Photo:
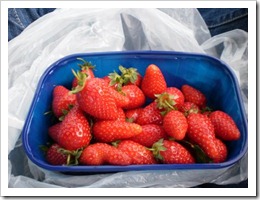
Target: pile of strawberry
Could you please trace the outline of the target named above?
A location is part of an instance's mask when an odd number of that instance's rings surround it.
[[[92,64],[79,58],[81,69],[77,72],[73,72],[75,76],[70,90],[61,85],[55,86],[53,92],[52,111],[58,122],[47,129],[52,142],[46,150],[46,161],[53,165],[130,165],[153,164],[184,164],[212,162],[217,163],[227,160],[228,150],[225,142],[240,139],[240,132],[232,118],[225,112],[218,110],[211,110],[207,107],[207,99],[203,93],[190,85],[185,84],[180,88],[168,86],[160,68],[153,63],[148,66],[143,76],[134,68],[127,68],[119,66],[119,72],[112,72],[104,77],[95,77]]]

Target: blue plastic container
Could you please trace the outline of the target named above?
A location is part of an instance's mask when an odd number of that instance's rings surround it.
[[[234,73],[225,63],[215,58],[206,55],[166,51],[132,51],[130,52],[112,52],[76,54],[65,57],[54,63],[45,71],[40,80],[31,106],[22,132],[23,143],[27,156],[38,166],[48,170],[73,173],[90,173],[113,172],[135,170],[170,170],[183,169],[187,170],[196,169],[217,169],[227,167],[234,164],[241,159],[247,150],[247,138],[248,134],[247,125],[247,119],[244,108],[238,83]],[[174,86],[179,88],[184,84],[189,84],[201,90],[207,97],[209,106],[227,112],[235,121],[241,133],[241,137],[238,141],[227,142],[229,152],[227,161],[222,163],[190,164],[167,164],[145,165],[117,166],[108,165],[104,166],[53,166],[47,163],[45,159],[42,150],[38,147],[47,143],[50,139],[47,133],[47,129],[52,124],[50,115],[43,114],[51,109],[52,94],[53,88],[57,85],[63,85],[69,88],[74,77],[70,69],[78,70],[79,57],[91,62],[97,68],[94,72],[95,76],[102,77],[115,70],[117,71],[120,64],[126,67],[136,67],[143,76],[147,66],[152,63],[158,65],[165,76],[168,86]]]

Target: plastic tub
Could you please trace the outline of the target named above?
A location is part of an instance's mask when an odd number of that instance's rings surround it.
[[[89,173],[112,172],[136,170],[172,170],[183,169],[187,170],[196,169],[217,169],[227,167],[234,164],[241,159],[247,150],[247,119],[244,108],[238,83],[236,78],[230,67],[218,59],[206,55],[166,51],[132,51],[130,52],[112,52],[90,53],[77,54],[64,57],[51,65],[42,76],[38,84],[22,133],[23,143],[26,153],[32,162],[41,167],[48,170],[73,173]],[[165,76],[168,86],[174,86],[179,88],[184,84],[189,84],[201,90],[207,97],[209,106],[227,112],[235,121],[241,133],[241,137],[238,141],[226,142],[229,152],[227,161],[220,163],[172,164],[141,165],[119,166],[105,165],[107,166],[54,166],[47,163],[45,159],[42,150],[38,147],[47,143],[50,139],[47,133],[47,129],[52,123],[49,115],[44,115],[45,112],[51,109],[52,92],[55,85],[63,85],[70,88],[73,77],[71,69],[78,70],[78,57],[82,58],[90,62],[96,66],[95,76],[102,77],[118,69],[119,64],[125,67],[136,67],[143,76],[147,66],[152,63],[158,65]]]

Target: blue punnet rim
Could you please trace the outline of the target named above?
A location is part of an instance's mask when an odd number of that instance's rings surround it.
[[[243,149],[238,156],[232,159],[222,163],[207,163],[199,164],[201,163],[191,164],[164,164],[142,165],[116,166],[109,165],[95,166],[56,166],[50,165],[40,161],[34,157],[32,152],[29,146],[27,130],[31,120],[34,108],[37,102],[37,95],[40,91],[42,87],[37,87],[33,100],[26,119],[24,127],[22,131],[22,137],[23,145],[30,160],[40,167],[49,170],[53,171],[68,172],[83,172],[87,173],[106,172],[131,171],[148,170],[195,170],[216,169],[225,168],[230,166],[234,164],[240,160],[245,154],[247,152],[248,146],[247,135],[242,145]],[[236,86],[235,88],[237,95],[240,107],[242,114],[243,121],[243,125],[247,134],[248,127],[246,114],[243,101],[241,95],[241,91],[235,74],[231,68],[224,62],[214,57],[205,54],[170,51],[112,51],[110,52],[81,53],[76,54],[72,54],[64,57],[55,62],[47,68],[41,77],[39,81],[38,85],[42,85],[45,79],[47,74],[61,63],[72,60],[76,59],[77,57],[96,56],[121,55],[133,55],[137,56],[150,55],[159,55],[184,56],[201,57],[208,58],[215,61],[220,63],[228,72],[232,78]]]

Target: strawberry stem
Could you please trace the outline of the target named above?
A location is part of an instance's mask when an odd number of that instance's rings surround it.
[[[160,140],[154,143],[152,147],[153,148],[149,148],[150,152],[151,150],[153,154],[156,159],[160,161],[163,161],[164,159],[160,153],[162,151],[168,150],[167,149],[167,148],[163,146],[163,140],[165,139],[160,139]]]
[[[169,112],[172,110],[175,110],[174,104],[175,106],[176,102],[174,100],[174,95],[172,95],[166,92],[163,93],[159,94],[156,94],[155,97],[156,97],[155,102],[157,103],[157,107],[160,111],[161,109],[161,115],[164,116]]]
[[[78,81],[78,85],[70,91],[70,93],[75,94],[81,91],[85,86],[85,85],[87,78],[88,75],[85,73],[83,73],[79,71],[77,71],[77,74],[72,68],[72,72],[74,76],[75,76]]]
[[[85,60],[82,58],[78,58],[76,59],[83,62],[83,64],[79,64],[77,65],[81,67],[81,70],[94,69],[95,67],[91,64],[92,63]]]

